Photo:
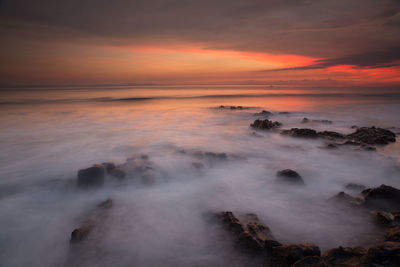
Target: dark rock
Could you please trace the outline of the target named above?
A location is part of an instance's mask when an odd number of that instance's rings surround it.
[[[256,113],[253,115],[265,116],[269,116],[273,114],[273,113],[270,112],[265,110],[260,111],[262,112]]]
[[[374,188],[370,188],[362,191],[363,198],[364,196],[365,205],[374,208],[385,211],[398,210],[400,209],[400,190],[390,186],[384,185],[379,186],[381,187]]]
[[[79,243],[84,240],[85,240],[95,227],[98,222],[98,219],[104,217],[104,212],[113,206],[113,202],[111,198],[108,198],[108,199],[98,205],[97,205],[96,209],[86,216],[87,217],[84,221],[81,226],[73,230],[71,234],[70,240],[70,244],[74,244]]]
[[[285,134],[290,135],[294,137],[313,138],[317,138],[318,137],[318,133],[315,130],[306,128],[291,128],[293,129],[289,130],[282,131],[282,134]]]
[[[360,204],[360,201],[356,198],[352,197],[351,195],[347,194],[344,192],[340,192],[334,196],[329,200],[333,201],[337,201],[336,202],[348,205],[356,205]]]
[[[363,128],[358,128],[355,132],[346,136],[349,139],[354,141],[363,143],[371,145],[384,145],[388,144],[392,142],[396,142],[396,135],[392,132],[389,130],[384,129],[380,128],[370,127],[361,127]]]
[[[363,258],[361,266],[374,266],[395,267],[400,266],[400,242],[385,242],[380,244],[379,244],[369,248],[367,254]]]
[[[359,127],[355,125],[353,125],[349,128],[354,129],[358,129]]]
[[[274,247],[272,251],[272,255],[265,265],[268,267],[288,267],[292,265],[306,257],[320,257],[321,253],[319,247],[313,244],[303,243],[299,244],[292,244]]]
[[[267,119],[263,120],[256,119],[252,124],[250,124],[251,127],[262,130],[268,130],[276,128],[278,128],[283,125],[281,123],[276,121],[274,122]]]
[[[279,112],[280,115],[289,115],[291,113],[289,112]]]
[[[100,165],[93,165],[95,166],[86,169],[82,169],[78,171],[78,185],[93,186],[103,185],[105,178],[105,170],[104,166]]]
[[[332,124],[333,122],[329,120],[320,120],[316,121],[319,122],[323,124]]]
[[[360,192],[366,189],[367,188],[363,185],[352,183],[350,183],[346,185],[345,188],[349,190],[357,191],[361,191]]]
[[[339,247],[337,248],[331,249],[323,253],[322,257],[326,263],[330,266],[360,266],[362,262],[362,258],[367,254],[367,250],[363,247]]]
[[[235,237],[240,247],[246,250],[254,252],[266,252],[276,246],[281,244],[275,240],[269,227],[264,224],[260,222],[257,216],[253,214],[246,214],[247,222],[243,221],[242,223],[232,212],[228,211],[226,212],[222,212],[218,214],[218,217],[227,228]]]
[[[94,226],[90,224],[79,228],[74,229],[71,234],[70,241],[71,244],[78,243],[86,239],[94,227]]]
[[[304,184],[304,182],[302,178],[296,171],[290,169],[287,169],[279,171],[276,174],[279,181],[293,183],[300,184]]]
[[[114,169],[116,168],[115,164],[111,162],[106,162],[101,164],[105,169],[107,173],[108,173]]]
[[[385,237],[386,241],[399,242],[400,242],[400,227],[394,227],[390,229],[389,229],[386,234]]]
[[[325,131],[321,132],[318,132],[318,136],[326,138],[337,139],[344,139],[344,135],[333,131]]]
[[[311,121],[308,119],[308,118],[304,117],[301,122],[303,123],[307,123]]]
[[[214,160],[227,160],[228,158],[227,154],[225,153],[206,152],[205,151],[204,156],[207,158]]]
[[[323,262],[322,258],[317,256],[308,256],[296,262],[291,266],[294,267],[330,267],[330,266]]]

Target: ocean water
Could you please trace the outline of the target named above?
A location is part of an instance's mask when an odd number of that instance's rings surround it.
[[[283,129],[301,127],[350,133],[352,125],[384,127],[400,134],[400,94],[389,92],[294,88],[273,88],[262,86],[122,86],[16,89],[2,90],[0,96],[0,266],[242,266],[243,262],[252,261],[235,250],[233,241],[221,227],[208,219],[206,213],[229,210],[237,214],[256,213],[281,243],[314,242],[324,250],[332,247],[365,244],[381,238],[381,234],[368,216],[338,207],[328,199],[344,189],[346,183],[356,183],[371,187],[383,184],[400,187],[400,146],[398,142],[378,148],[376,152],[355,150],[348,148],[333,150],[322,149],[326,141],[300,139],[282,135],[277,132],[254,132],[248,125],[257,118],[254,113],[264,110],[273,112],[272,120],[281,122]],[[110,180],[102,188],[82,189],[76,185],[77,170],[102,162],[124,163],[128,158],[147,155],[153,166],[154,176],[152,183],[142,183],[138,178],[128,177],[123,181]],[[96,219],[99,225],[76,251],[69,244],[70,234],[98,204],[108,198],[113,198],[114,206]],[[276,172],[287,168],[294,169],[302,175],[306,185],[299,188],[276,183]],[[205,152],[226,153],[227,159],[220,160],[204,156]],[[300,123],[304,117],[314,120],[332,120],[332,124]],[[219,105],[247,107],[242,110],[220,109]],[[354,195],[360,192],[346,191]]]

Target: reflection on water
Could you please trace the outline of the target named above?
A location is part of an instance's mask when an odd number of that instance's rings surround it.
[[[262,220],[269,225],[277,238],[283,242],[315,242],[324,249],[335,246],[360,244],[367,234],[374,230],[374,225],[358,214],[349,214],[327,204],[326,199],[340,191],[350,182],[374,187],[383,183],[399,187],[399,143],[378,149],[378,153],[347,150],[328,151],[320,148],[324,141],[296,139],[273,133],[260,132],[261,138],[252,135],[248,125],[255,119],[254,113],[264,109],[275,113],[273,119],[283,123],[283,128],[304,127],[301,123],[302,117],[333,120],[332,125],[314,124],[307,126],[319,130],[332,130],[350,134],[352,125],[385,127],[400,132],[399,99],[382,95],[378,96],[335,95],[325,96],[298,89],[278,90],[259,87],[239,87],[207,88],[199,86],[187,91],[183,88],[153,87],[143,88],[46,90],[6,92],[1,93],[0,120],[2,127],[0,134],[0,213],[0,266],[59,266],[68,261],[69,253],[68,239],[71,231],[85,213],[98,203],[109,197],[114,199],[115,205],[103,223],[105,228],[93,237],[96,245],[84,248],[87,252],[77,263],[101,266],[125,266],[133,263],[137,266],[185,265],[194,264],[209,266],[231,265],[238,260],[230,242],[221,237],[220,229],[205,221],[203,214],[210,211],[228,210],[257,213]],[[76,170],[110,160],[120,165],[129,157],[147,154],[155,166],[157,178],[153,185],[145,185],[132,181],[107,185],[100,189],[85,191],[75,187]],[[276,170],[294,168],[303,176],[307,186],[300,188],[283,187],[274,183]],[[203,161],[193,154],[206,151],[232,155],[227,161]],[[147,99],[140,101],[76,101],[91,99],[125,99],[139,97]],[[239,105],[251,108],[243,110],[218,109],[220,105]],[[199,170],[193,167],[193,162],[200,162],[205,167]],[[276,114],[284,110],[290,114]]]

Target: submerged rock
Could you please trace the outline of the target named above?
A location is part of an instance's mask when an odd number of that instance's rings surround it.
[[[257,119],[251,124],[250,125],[251,127],[262,130],[268,130],[281,127],[282,125],[281,123],[276,121],[274,122],[270,120],[266,119],[265,120],[261,120]]]
[[[329,120],[311,120],[305,117],[304,117],[301,122],[302,123],[307,123],[311,122],[325,124],[332,124],[333,122]]]
[[[113,203],[112,199],[108,198],[107,200],[99,204],[95,210],[94,210],[89,214],[88,214],[83,222],[80,227],[74,229],[71,233],[70,240],[70,244],[74,244],[79,243],[85,240],[93,230],[96,226],[96,225],[101,218],[102,217],[104,217],[104,210],[106,210],[112,207]]]
[[[93,165],[95,166],[86,169],[82,169],[78,171],[78,185],[91,186],[97,186],[102,185],[104,184],[105,176],[106,171],[104,166],[100,165]]]
[[[374,208],[385,211],[398,210],[400,209],[400,190],[396,188],[390,186],[384,185],[379,186],[381,187],[374,188],[370,188],[361,192],[364,198],[365,205]]]
[[[344,192],[339,192],[339,193],[332,197],[330,200],[332,200],[340,202],[346,204],[354,205],[358,203],[357,199],[348,194],[347,194]]]
[[[265,110],[260,111],[262,112],[256,113],[253,115],[260,116],[269,116],[274,114],[270,112]]]
[[[333,131],[321,131],[323,132],[318,132],[318,136],[326,138],[337,139],[344,139],[345,137],[344,135]]]
[[[396,142],[396,136],[392,131],[380,128],[370,127],[361,127],[363,128],[358,128],[355,132],[346,136],[349,139],[358,142],[364,143],[370,145],[384,145],[388,144],[392,142]]]
[[[293,128],[291,129],[282,131],[282,134],[290,135],[294,137],[312,138],[316,138],[318,137],[318,133],[315,130],[306,128]]]
[[[268,226],[259,221],[258,217],[254,214],[248,214],[244,217],[248,220],[243,222],[238,219],[231,211],[227,211],[217,214],[220,220],[235,237],[239,246],[244,249],[249,251],[256,252],[266,252],[276,246],[280,246],[280,242],[276,241],[271,231]]]
[[[284,170],[278,171],[276,175],[278,179],[278,181],[291,183],[298,184],[304,184],[304,182],[302,178],[296,171],[290,169],[286,169]]]

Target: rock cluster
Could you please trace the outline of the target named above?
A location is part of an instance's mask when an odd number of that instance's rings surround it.
[[[256,119],[250,126],[253,128],[263,130],[269,130],[281,127],[282,125],[281,123],[276,121],[274,122],[270,120],[266,119],[264,120]]]

